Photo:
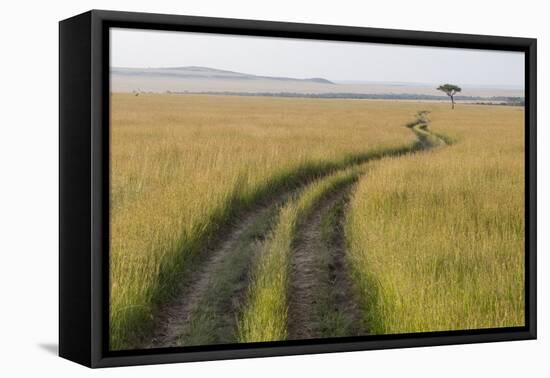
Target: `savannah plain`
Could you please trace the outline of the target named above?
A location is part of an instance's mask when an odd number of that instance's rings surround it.
[[[113,93],[111,97],[111,147],[110,344],[113,350],[158,347],[233,343],[522,326],[524,319],[524,107],[460,104],[452,111],[450,103],[145,93]]]

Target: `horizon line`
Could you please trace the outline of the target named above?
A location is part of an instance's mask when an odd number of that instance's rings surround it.
[[[436,86],[442,84],[439,82],[419,82],[411,81],[389,80],[352,79],[334,79],[323,76],[300,77],[296,76],[284,76],[269,74],[254,74],[233,70],[217,68],[211,66],[189,65],[173,65],[169,66],[110,66],[110,72],[114,69],[159,69],[157,70],[166,69],[199,68],[209,69],[215,71],[230,73],[253,76],[264,78],[284,78],[298,80],[322,79],[328,80],[336,84],[384,84],[420,86]],[[485,84],[463,83],[459,83],[459,85],[472,88],[492,88],[525,90],[525,85],[506,83],[508,84]],[[453,81],[446,81],[450,83]]]

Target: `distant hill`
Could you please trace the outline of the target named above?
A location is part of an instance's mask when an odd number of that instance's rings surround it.
[[[402,83],[385,81],[375,82],[338,82],[319,77],[301,78],[256,75],[232,71],[199,66],[185,66],[181,67],[135,68],[111,67],[111,91],[116,92],[150,92],[163,93],[167,92],[184,93],[208,93],[231,94],[302,96],[348,98],[375,98],[428,99],[445,98],[442,93],[436,90],[438,84]],[[462,96],[488,99],[492,97],[524,97],[524,90],[517,89],[495,88],[479,86],[463,86]]]
[[[308,78],[302,79],[298,78],[255,75],[206,67],[196,66],[186,66],[182,67],[150,68],[111,68],[111,74],[116,75],[150,77],[168,77],[186,79],[226,80],[232,80],[277,81],[302,82],[306,83],[310,82],[314,83],[335,84],[331,81],[323,78]]]

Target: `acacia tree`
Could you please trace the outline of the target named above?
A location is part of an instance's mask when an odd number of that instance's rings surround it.
[[[451,84],[443,84],[445,85],[441,85],[436,89],[442,91],[448,95],[451,99],[452,105],[452,109],[454,109],[454,96],[459,92],[461,92],[461,88],[459,86]]]

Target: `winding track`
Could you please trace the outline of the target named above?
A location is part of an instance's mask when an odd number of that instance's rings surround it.
[[[235,327],[249,279],[251,263],[259,250],[259,240],[268,233],[274,213],[294,192],[286,192],[265,204],[260,205],[238,218],[218,246],[209,251],[207,259],[185,280],[187,284],[172,302],[160,308],[152,338],[142,345],[146,348],[155,348],[188,345],[198,345],[235,342]],[[337,208],[343,209],[347,195],[351,189],[351,183],[319,202],[309,218],[299,230],[292,261],[289,301],[289,338],[294,339],[365,334],[354,300],[345,257],[345,243],[340,225],[344,216],[341,210],[332,222],[338,232],[329,236],[323,235],[322,227],[328,216]],[[416,134],[418,141],[406,152],[410,153],[444,145],[445,141],[428,131],[427,112],[422,111],[417,114],[416,120],[407,126]],[[402,151],[394,151],[384,156],[402,154]],[[325,292],[322,299],[318,298],[320,292]]]
[[[289,296],[289,314],[288,329],[289,339],[305,339],[363,335],[368,334],[368,326],[364,324],[358,308],[348,267],[343,226],[347,196],[355,183],[351,182],[317,203],[315,208],[298,231],[292,257]],[[446,145],[445,141],[428,130],[429,121],[426,110],[417,113],[415,121],[407,125],[417,136],[420,150],[426,150]],[[334,232],[327,238],[323,233],[323,227],[326,231],[327,219],[329,228]]]

